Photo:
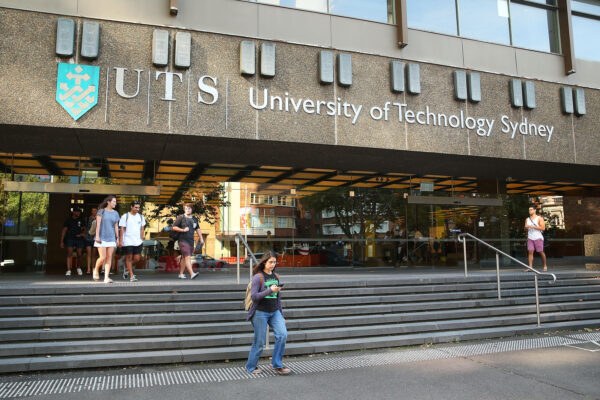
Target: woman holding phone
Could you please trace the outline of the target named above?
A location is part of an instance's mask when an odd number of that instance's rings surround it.
[[[247,372],[254,374],[258,374],[262,372],[258,367],[258,361],[265,345],[267,325],[273,329],[275,338],[270,369],[280,374],[287,375],[292,371],[283,365],[282,361],[287,337],[287,330],[283,316],[280,292],[283,285],[279,280],[279,276],[274,272],[277,262],[276,254],[272,251],[266,251],[252,271],[251,290],[252,305],[248,311],[247,320],[251,321],[254,331],[254,337],[246,365]]]

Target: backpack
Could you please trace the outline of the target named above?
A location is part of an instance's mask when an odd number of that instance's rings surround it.
[[[252,278],[248,284],[246,291],[244,303],[244,307],[245,311],[248,311],[251,307],[253,303],[251,296],[251,292]],[[262,289],[263,281],[263,275],[261,272],[260,277],[260,285]]]
[[[96,219],[93,220],[88,231],[88,235],[91,236],[95,236],[96,234]]]

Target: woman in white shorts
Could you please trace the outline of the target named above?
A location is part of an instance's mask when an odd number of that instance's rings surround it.
[[[114,249],[118,246],[119,237],[118,230],[119,215],[115,208],[117,204],[116,197],[111,195],[105,198],[102,203],[98,206],[98,211],[96,217],[96,231],[94,247],[98,248],[99,256],[96,263],[93,274],[93,278],[96,282],[100,279],[98,271],[100,266],[104,264],[104,283],[113,283],[109,276]]]

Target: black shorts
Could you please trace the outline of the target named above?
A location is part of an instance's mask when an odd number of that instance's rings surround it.
[[[143,244],[138,245],[140,246],[124,246],[122,247],[124,252],[124,254],[129,255],[129,254],[136,255],[140,255],[142,252]]]

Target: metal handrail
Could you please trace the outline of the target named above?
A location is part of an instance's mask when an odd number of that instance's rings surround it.
[[[235,240],[237,248],[237,283],[240,284],[240,265],[239,261],[240,247],[240,241],[244,245],[247,251],[251,258],[250,259],[249,269],[250,271],[250,278],[252,277],[252,273],[253,263],[259,264],[254,254],[250,248],[248,244],[244,238],[240,233],[235,233]]]
[[[554,279],[549,283],[551,284],[555,283],[557,279],[556,275],[552,273],[540,272],[506,253],[469,233],[462,233],[458,235],[458,241],[462,243],[463,245],[465,276],[466,278],[468,276],[467,263],[466,236],[478,242],[495,251],[496,255],[497,285],[498,299],[501,299],[500,274],[500,267],[499,256],[500,254],[523,266],[534,273],[535,287],[536,303],[537,325],[541,326],[540,317],[538,281],[538,275],[547,275],[552,277]]]

